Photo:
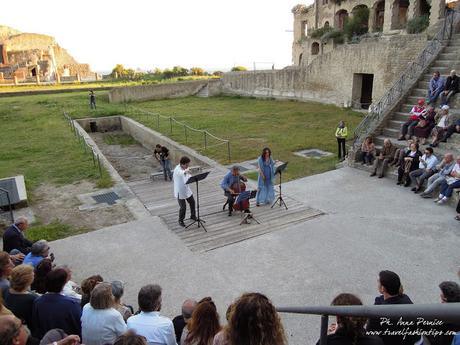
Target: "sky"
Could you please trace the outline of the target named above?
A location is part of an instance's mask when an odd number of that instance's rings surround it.
[[[242,65],[252,69],[254,62],[267,62],[268,64],[256,63],[257,69],[271,68],[272,63],[279,69],[291,64],[291,49],[293,38],[293,23],[292,7],[299,3],[310,3],[302,0],[130,0],[42,0],[38,2],[31,0],[2,1],[0,16],[0,25],[7,25],[24,32],[32,32],[54,36],[61,47],[65,48],[79,63],[89,63],[93,71],[109,71],[117,64],[121,63],[127,68],[151,70],[157,67],[162,69],[178,65],[189,68],[196,66],[211,70],[227,70],[236,65]]]

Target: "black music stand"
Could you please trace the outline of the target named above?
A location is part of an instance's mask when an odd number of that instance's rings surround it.
[[[242,202],[246,200],[254,199],[255,198],[257,194],[257,190],[253,190],[247,193],[243,192],[240,194],[234,204]],[[248,212],[244,213],[244,217],[240,223],[240,225],[245,224],[250,224],[249,220],[252,219],[257,223],[260,224],[260,222],[253,216],[252,212],[248,210]]]
[[[287,211],[288,209],[288,208],[282,196],[282,172],[286,169],[288,162],[285,162],[276,168],[275,172],[275,176],[277,174],[279,174],[280,177],[279,182],[280,180],[279,187],[279,195],[278,197],[272,205],[271,208],[273,208],[279,201],[279,205],[280,207],[284,205]]]
[[[197,201],[197,217],[194,221],[185,227],[188,228],[192,225],[196,223],[198,224],[198,228],[202,227],[205,231],[206,233],[207,231],[204,225],[205,221],[204,220],[200,218],[200,212],[199,191],[199,181],[203,180],[207,177],[210,172],[205,172],[190,177],[187,181],[186,184],[190,184],[194,182],[196,183]]]

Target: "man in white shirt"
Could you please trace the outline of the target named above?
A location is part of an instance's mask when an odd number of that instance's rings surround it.
[[[410,179],[416,181],[416,186],[412,190],[413,192],[418,193],[423,185],[426,179],[432,176],[435,172],[436,166],[438,163],[438,159],[433,153],[433,148],[427,147],[425,150],[424,155],[420,158],[419,163],[419,169],[412,171],[409,175]]]
[[[440,193],[437,199],[433,200],[438,204],[441,205],[447,202],[452,195],[455,188],[460,188],[460,156],[457,156],[456,163],[450,174],[446,178],[440,185]]]
[[[186,200],[189,204],[191,216],[189,219],[196,220],[195,205],[195,201],[190,186],[186,182],[191,176],[188,168],[190,163],[190,158],[185,156],[180,159],[180,163],[176,167],[173,174],[174,188],[174,197],[177,198],[180,207],[179,214],[179,226],[185,227],[184,221],[186,212]]]
[[[132,316],[127,320],[127,325],[128,329],[133,331],[138,335],[145,337],[147,342],[149,343],[169,345],[177,345],[174,329],[172,321],[168,318],[160,315],[160,312],[162,299],[161,295],[162,291],[160,285],[147,285],[142,287],[138,295],[138,303],[141,311],[140,314]]]

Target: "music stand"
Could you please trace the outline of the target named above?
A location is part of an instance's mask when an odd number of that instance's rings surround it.
[[[240,194],[239,195],[234,204],[242,202],[246,200],[254,199],[255,198],[257,194],[257,190],[254,190],[250,191],[245,191]],[[257,222],[256,223],[260,224],[260,222],[253,216],[252,212],[248,210],[250,212],[245,213],[243,218],[241,222],[240,223],[241,226],[243,223],[248,224],[249,222],[248,220],[252,219]]]
[[[276,168],[275,172],[275,176],[277,174],[279,174],[280,177],[279,182],[280,180],[279,187],[279,195],[278,197],[272,205],[271,208],[273,208],[279,201],[279,205],[280,207],[284,205],[287,211],[288,209],[288,208],[282,196],[282,172],[286,169],[288,162],[285,162]]]
[[[186,226],[186,229],[190,227],[192,225],[196,223],[198,224],[198,228],[202,227],[205,231],[206,233],[207,231],[204,225],[205,221],[204,220],[200,218],[200,212],[199,191],[199,181],[203,180],[207,177],[210,172],[205,172],[190,177],[187,181],[186,184],[190,184],[194,182],[196,183],[197,201],[197,217],[193,222]]]

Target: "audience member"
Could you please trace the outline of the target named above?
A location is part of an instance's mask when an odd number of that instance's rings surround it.
[[[46,258],[41,261],[38,265],[35,270],[35,277],[31,287],[31,289],[40,294],[44,294],[47,292],[46,289],[46,276],[53,268],[53,264],[51,260],[51,259]]]
[[[427,147],[425,150],[424,154],[419,160],[419,168],[409,173],[410,180],[415,180],[416,186],[412,190],[413,192],[418,193],[426,180],[434,174],[438,161],[437,157],[433,153],[433,148]]]
[[[447,127],[447,129],[445,132],[443,139],[440,141],[445,142],[455,133],[460,133],[460,119],[459,119],[455,121],[455,123]]]
[[[67,281],[67,271],[61,268],[56,268],[47,274],[45,283],[47,293],[38,298],[34,303],[33,315],[34,335],[38,338],[43,337],[45,333],[54,328],[59,328],[68,334],[81,335],[81,327],[80,322],[81,308],[77,300],[64,296],[61,293]]]
[[[426,108],[425,107],[425,100],[423,99],[419,99],[417,105],[413,106],[409,114],[409,119],[401,126],[400,135],[398,139],[398,140],[402,140],[409,139],[413,136],[413,132],[414,128],[418,123],[421,115],[425,112]]]
[[[447,130],[452,124],[452,117],[449,113],[449,106],[445,105],[441,107],[441,111],[437,114],[435,118],[436,122],[436,126],[433,129],[431,134],[432,136],[432,142],[430,146],[435,148],[444,137]]]
[[[0,316],[7,315],[11,315],[13,314],[4,304],[2,295],[0,293]]]
[[[2,297],[5,297],[5,295],[10,286],[9,277],[11,274],[12,270],[14,267],[14,265],[10,258],[10,255],[6,252],[0,252],[0,290]]]
[[[445,79],[440,76],[440,72],[439,71],[435,71],[429,83],[429,88],[427,98],[428,96],[428,104],[433,104],[444,89],[445,85]]]
[[[448,176],[441,182],[440,187],[440,192],[438,198],[433,201],[440,205],[446,203],[452,195],[454,189],[460,187],[460,156],[458,156],[455,164],[452,170]]]
[[[79,336],[75,335],[67,335],[63,330],[59,329],[53,329],[46,333],[44,337],[41,340],[39,345],[75,345],[80,344],[80,340]]]
[[[146,341],[145,337],[138,335],[131,331],[129,331],[124,334],[118,337],[114,343],[112,344],[115,345],[147,345],[147,341]]]
[[[428,180],[426,189],[420,194],[423,198],[432,198],[432,193],[446,178],[451,172],[455,164],[455,162],[452,153],[446,153],[443,159],[440,164],[436,166],[437,173],[431,176]]]
[[[180,345],[212,345],[215,336],[221,329],[219,321],[219,316],[215,305],[211,298],[207,299],[200,301],[193,312],[192,317],[187,325],[184,329],[181,338]]]
[[[6,229],[3,235],[3,250],[11,254],[15,254],[14,249],[26,255],[30,252],[31,247],[33,243],[25,238],[24,234],[28,227],[28,222],[27,218],[23,217],[18,217],[14,223]]]
[[[124,287],[122,282],[120,281],[114,281],[111,283],[112,293],[114,297],[114,307],[122,316],[125,322],[126,322],[129,317],[132,316],[133,312],[128,306],[124,305],[121,301],[121,297],[123,296],[124,292]]]
[[[140,314],[132,316],[127,320],[128,329],[135,331],[137,334],[145,337],[148,343],[152,343],[170,345],[176,345],[176,341],[175,337],[174,328],[171,320],[166,317],[160,315],[162,296],[162,290],[160,286],[151,284],[141,288],[138,294],[138,303],[141,311]]]
[[[362,164],[370,165],[372,164],[375,157],[376,152],[375,145],[373,141],[372,137],[368,136],[369,137],[366,137],[361,146],[361,160]]]
[[[283,345],[287,344],[283,327],[275,308],[267,297],[259,293],[245,293],[234,304],[232,310],[228,326],[223,331],[218,333],[214,339],[213,345],[233,345],[252,344],[275,345]]]
[[[99,275],[94,275],[84,279],[81,283],[81,288],[82,292],[81,305],[82,309],[87,303],[89,303],[91,292],[97,284],[103,282],[103,277]]]
[[[176,340],[178,344],[180,343],[183,330],[185,326],[189,321],[195,308],[197,304],[196,300],[188,299],[183,302],[182,307],[182,314],[177,316],[172,320],[175,332]]]
[[[402,148],[398,148],[396,149],[393,161],[390,165],[391,166],[392,165],[396,167],[398,167],[402,165],[404,165],[404,158],[406,154],[406,153],[410,151],[410,147],[412,143],[417,143],[417,141],[413,139],[409,139],[408,141],[407,139],[407,146]]]
[[[48,242],[45,240],[40,240],[32,244],[30,253],[27,254],[24,259],[23,264],[29,264],[36,268],[41,261],[49,256],[52,262],[54,260],[54,256],[52,253],[50,257],[49,251],[50,249]]]
[[[435,126],[435,122],[436,112],[433,106],[429,106],[424,113],[421,114],[419,121],[413,130],[413,135],[419,140],[421,145],[425,144],[426,140],[430,135],[432,130]]]
[[[30,291],[30,287],[34,279],[34,274],[33,267],[23,264],[16,267],[12,270],[10,282],[10,288],[4,300],[4,302],[8,309],[12,311],[14,315],[26,323],[29,329],[33,329],[32,318],[33,305],[38,296]]]
[[[440,282],[439,287],[441,291],[440,297],[441,299],[441,303],[453,303],[460,302],[460,287],[458,283],[451,281],[445,281],[441,283]]]
[[[375,176],[378,174],[379,179],[384,177],[384,173],[387,167],[392,161],[395,153],[396,147],[392,143],[390,139],[386,138],[384,141],[383,147],[377,156],[374,163],[373,171],[370,176]]]
[[[418,144],[412,143],[410,146],[410,150],[406,152],[403,159],[403,163],[399,166],[398,171],[398,180],[397,185],[404,185],[405,187],[409,187],[411,183],[410,175],[409,174],[413,171],[417,169],[419,165],[419,160],[421,153],[418,148]]]
[[[114,301],[111,284],[107,283],[98,283],[91,293],[90,302],[83,307],[81,319],[82,336],[82,340],[85,345],[97,345],[112,344],[116,339],[119,336],[126,332],[127,328],[122,316],[114,307]]]
[[[441,94],[441,106],[443,105],[447,105],[450,99],[454,94],[459,92],[459,78],[456,74],[456,70],[451,70],[450,75],[448,76],[446,80],[444,89]]]
[[[72,278],[72,271],[69,266],[64,265],[59,267],[67,271],[67,281],[63,288],[62,293],[64,296],[70,297],[76,299],[80,302],[82,297],[80,293],[80,287],[76,283],[71,280]]]

